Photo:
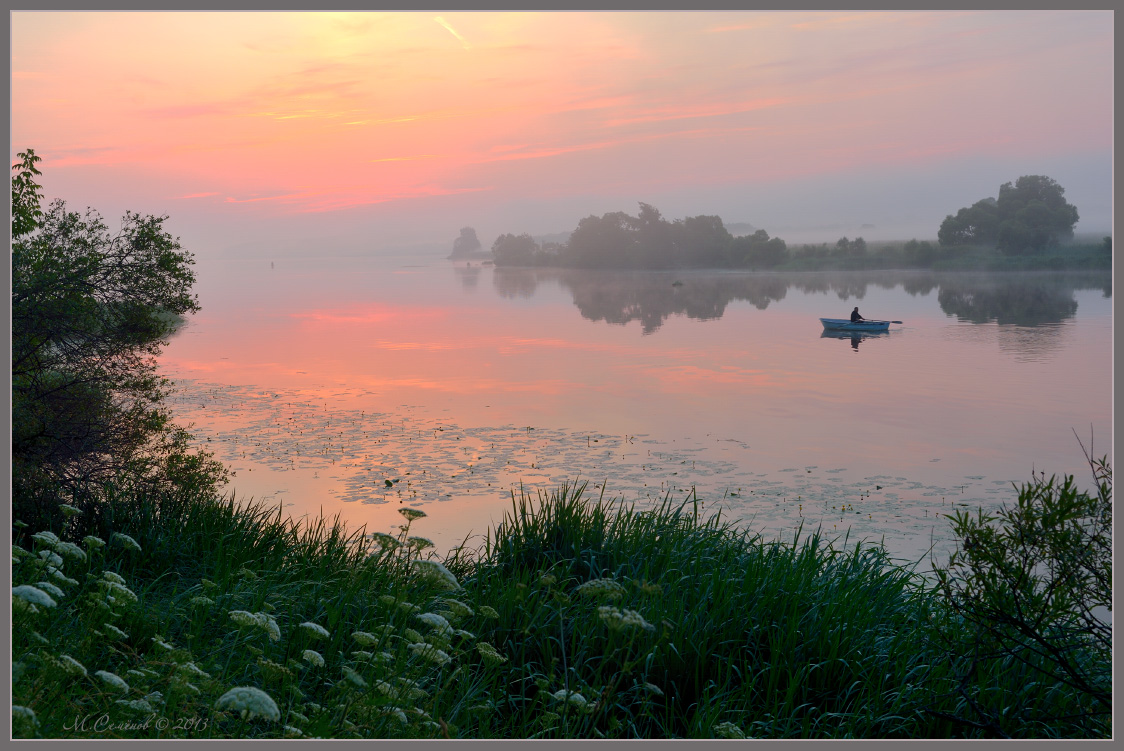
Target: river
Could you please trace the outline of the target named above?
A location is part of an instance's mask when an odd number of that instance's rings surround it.
[[[946,514],[1014,501],[1013,483],[1026,482],[1034,471],[1076,474],[1081,488],[1092,485],[1078,437],[1098,455],[1111,452],[1111,274],[872,272],[868,273],[608,272],[514,269],[402,253],[369,257],[198,261],[196,289],[202,308],[171,340],[159,363],[178,388],[170,403],[176,418],[235,472],[229,490],[277,506],[297,518],[324,514],[373,531],[395,532],[400,504],[421,508],[429,515],[411,528],[444,551],[466,539],[474,546],[511,506],[511,492],[546,492],[566,482],[587,482],[589,495],[619,498],[643,508],[664,499],[699,498],[701,508],[773,539],[821,528],[830,538],[880,541],[901,561],[942,560],[952,548]],[[847,317],[855,305],[865,317],[902,320],[885,334],[860,338],[825,336],[818,317]]]

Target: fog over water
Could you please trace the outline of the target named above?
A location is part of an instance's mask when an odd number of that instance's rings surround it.
[[[706,514],[716,511],[770,537],[789,536],[799,527],[885,542],[894,555],[918,560],[932,544],[945,553],[949,542],[943,513],[1012,500],[1011,483],[1028,481],[1032,469],[1086,475],[1075,432],[1102,454],[1111,446],[1111,278],[1108,274],[761,273],[739,272],[601,272],[501,268],[409,254],[393,257],[199,262],[200,312],[174,337],[161,366],[180,388],[171,405],[180,421],[193,423],[198,440],[234,469],[234,492],[280,504],[294,516],[339,514],[350,524],[384,532],[401,520],[394,511],[402,502],[428,510],[423,533],[444,549],[493,526],[510,506],[511,493],[549,491],[568,481],[588,482],[590,492],[644,505],[697,493]],[[865,315],[904,321],[878,336],[826,336],[818,317],[843,317],[857,304]]]

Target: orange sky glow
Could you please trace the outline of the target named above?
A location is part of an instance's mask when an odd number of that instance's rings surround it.
[[[1075,196],[1102,195],[1103,209],[1086,201],[1082,220],[1107,225],[1112,134],[1112,12],[993,12],[402,13],[12,12],[11,154],[32,146],[42,157],[46,193],[112,215],[122,208],[171,215],[201,234],[200,225],[243,228],[247,235],[266,235],[265,227],[345,227],[366,231],[452,238],[465,223],[496,233],[571,230],[582,216],[653,203],[671,218],[700,212],[769,227],[793,222],[766,201],[781,183],[803,196],[821,179],[844,185],[852,173],[900,197],[912,190],[905,176],[969,165],[948,173],[947,196],[919,215],[929,222],[996,191],[999,184],[1029,173],[1051,174]],[[853,210],[875,216],[877,195]]]

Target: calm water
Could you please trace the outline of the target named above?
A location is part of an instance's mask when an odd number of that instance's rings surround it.
[[[917,560],[933,545],[939,556],[948,551],[947,512],[1013,500],[1012,482],[1027,481],[1032,470],[1075,474],[1086,488],[1089,474],[1073,430],[1100,455],[1111,450],[1111,276],[884,273],[840,276],[694,272],[597,274],[468,266],[429,256],[248,261],[200,261],[197,289],[203,310],[173,339],[162,359],[164,372],[180,385],[173,408],[203,444],[234,469],[234,492],[280,504],[293,516],[340,514],[350,525],[388,532],[402,519],[394,510],[406,502],[430,514],[412,528],[444,548],[487,531],[511,505],[511,489],[550,490],[568,479],[644,506],[666,496],[681,501],[693,488],[705,506],[773,538],[821,526],[831,534],[884,541],[894,555]],[[856,304],[866,317],[903,320],[884,335],[859,339],[823,337],[818,317],[846,317]]]

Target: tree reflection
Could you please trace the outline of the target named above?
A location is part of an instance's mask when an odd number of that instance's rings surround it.
[[[569,291],[575,305],[586,319],[622,325],[639,320],[644,335],[657,331],[670,315],[679,315],[698,320],[719,319],[732,301],[746,301],[759,310],[785,298],[790,287],[805,293],[835,294],[840,300],[862,300],[871,286],[886,289],[901,288],[912,296],[931,294],[935,289],[942,312],[972,323],[994,322],[1024,326],[1058,323],[1076,314],[1075,291],[1089,289],[1101,290],[1106,297],[1111,297],[1111,272],[1051,274],[1034,272],[1009,272],[1000,274],[900,271],[857,273],[774,273],[689,271],[677,272],[596,271],[572,269],[522,268],[496,268],[492,280],[498,294],[503,298],[531,297],[540,283],[550,281]]]

